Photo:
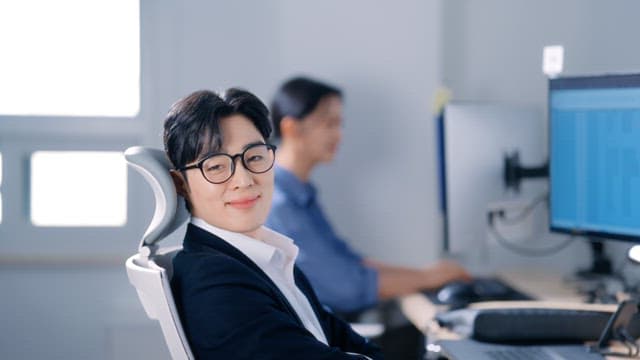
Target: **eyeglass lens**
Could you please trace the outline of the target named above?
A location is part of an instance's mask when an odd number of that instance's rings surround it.
[[[234,159],[230,155],[222,154],[211,156],[202,163],[202,171],[206,179],[214,183],[220,183],[226,181],[232,176],[235,169]],[[254,173],[262,173],[268,171],[272,166],[275,158],[274,153],[267,145],[260,144],[249,147],[242,154],[242,163],[247,170]]]

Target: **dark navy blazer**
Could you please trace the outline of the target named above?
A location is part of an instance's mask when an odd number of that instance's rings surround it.
[[[171,284],[177,308],[193,354],[200,359],[358,359],[363,357],[346,354],[350,352],[366,355],[373,359],[382,359],[382,353],[377,346],[358,335],[344,322],[325,310],[318,300],[308,280],[296,266],[294,272],[296,285],[307,297],[326,335],[329,346],[318,341],[306,328],[286,298],[272,281],[256,264],[240,251],[220,238],[189,223],[181,251],[175,257],[173,263],[174,268]]]

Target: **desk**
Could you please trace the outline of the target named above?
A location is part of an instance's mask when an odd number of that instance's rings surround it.
[[[524,272],[520,270],[497,274],[500,278],[515,288],[540,299],[539,301],[488,302],[471,304],[471,308],[492,308],[521,307],[525,306],[593,310],[600,311],[615,312],[617,304],[585,304],[584,297],[577,293],[577,284],[565,281],[561,276],[538,270]],[[447,310],[447,306],[433,304],[424,294],[411,294],[400,299],[400,306],[403,313],[415,327],[421,330],[426,337],[428,342],[434,339],[459,339],[458,335],[440,327],[434,319],[437,313]],[[616,359],[616,357],[607,357],[607,359]]]

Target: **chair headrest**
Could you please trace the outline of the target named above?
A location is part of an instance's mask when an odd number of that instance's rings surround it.
[[[136,146],[127,149],[124,154],[126,161],[129,164],[142,175],[152,188],[155,200],[155,210],[150,224],[144,234],[139,245],[139,250],[146,246],[152,247],[158,242],[170,234],[183,224],[190,216],[185,206],[183,197],[177,195],[175,187],[170,175],[169,171],[172,167],[164,152],[158,149],[146,147]]]

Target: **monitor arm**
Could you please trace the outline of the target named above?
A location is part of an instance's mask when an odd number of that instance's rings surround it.
[[[512,189],[519,193],[521,181],[526,178],[539,178],[548,177],[549,173],[549,167],[548,163],[537,167],[525,167],[520,164],[519,153],[517,150],[504,155],[504,169],[503,178],[506,189]]]

